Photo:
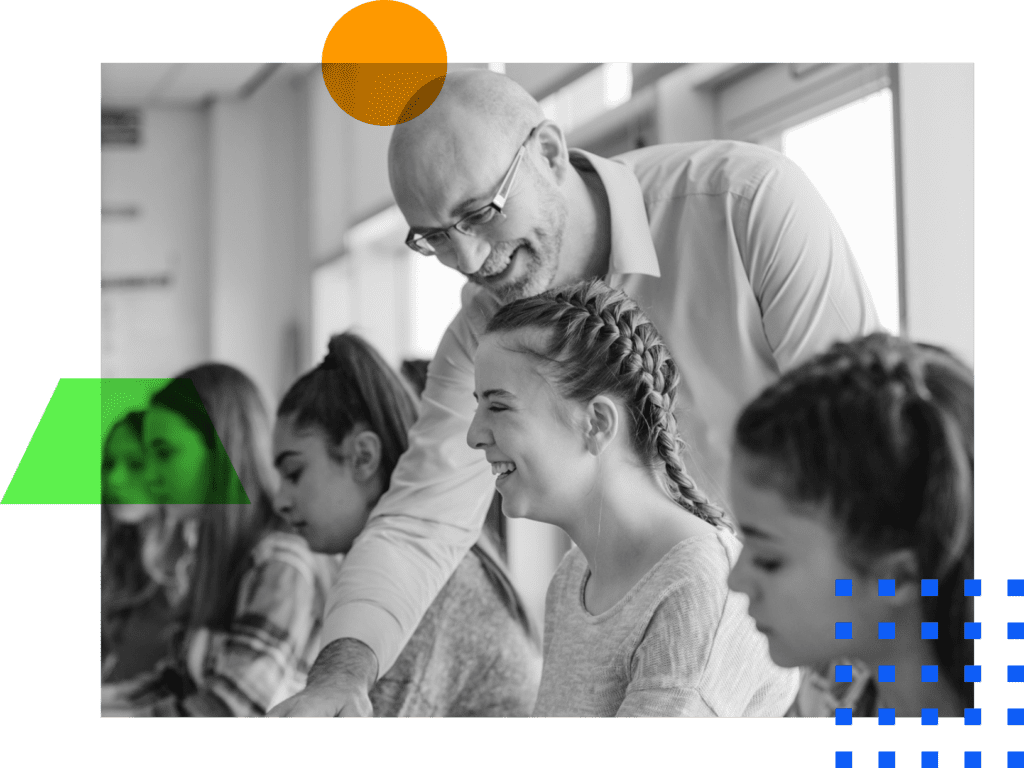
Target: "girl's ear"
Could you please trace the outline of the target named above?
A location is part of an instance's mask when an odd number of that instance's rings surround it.
[[[910,549],[899,549],[881,556],[876,559],[871,569],[872,578],[891,580],[895,583],[895,592],[893,596],[883,598],[895,606],[903,607],[914,604],[920,597],[920,581],[922,577],[919,570],[917,555]]]
[[[588,403],[583,420],[585,444],[588,452],[595,456],[600,455],[614,439],[617,434],[620,422],[619,410],[614,401],[603,395],[598,395]]]
[[[376,477],[380,466],[382,446],[380,438],[374,431],[365,430],[357,434],[352,441],[352,466],[354,479],[361,482],[366,482]]]

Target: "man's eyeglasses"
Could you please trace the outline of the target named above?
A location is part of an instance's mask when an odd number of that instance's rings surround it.
[[[496,194],[490,203],[467,214],[454,224],[445,228],[425,233],[417,234],[410,230],[405,242],[408,247],[428,256],[432,256],[450,247],[450,230],[454,229],[461,233],[471,236],[478,236],[481,232],[502,222],[505,218],[504,208],[514,183],[528,144],[539,126],[535,126],[530,132],[520,147],[499,186]]]

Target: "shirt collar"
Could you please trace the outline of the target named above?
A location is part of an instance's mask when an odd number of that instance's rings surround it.
[[[611,242],[608,274],[640,274],[660,277],[660,267],[651,234],[642,192],[638,179],[630,167],[619,161],[607,159],[579,149],[570,149],[570,161],[576,166],[593,168],[601,180],[608,198],[611,221],[610,235]]]

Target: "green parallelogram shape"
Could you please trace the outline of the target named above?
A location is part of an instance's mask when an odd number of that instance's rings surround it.
[[[58,383],[0,503],[5,504],[97,504],[101,502],[101,468],[103,443],[109,429],[130,410],[145,410],[152,395],[170,383],[172,379],[116,379],[62,378]],[[199,418],[203,419],[214,439],[209,458],[212,475],[206,502],[214,504],[237,503],[248,504],[249,500],[191,381],[184,378],[177,383],[199,403]],[[166,503],[191,503],[196,499],[169,499]]]
[[[100,502],[100,476],[102,443],[100,433],[100,379],[62,378],[58,383],[37,426],[32,438],[0,503],[7,504],[94,504]]]

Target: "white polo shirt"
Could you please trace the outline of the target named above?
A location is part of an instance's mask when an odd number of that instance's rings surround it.
[[[711,141],[648,147],[609,160],[572,149],[573,165],[596,170],[605,186],[611,213],[611,248],[608,281],[637,300],[664,338],[680,370],[676,416],[687,447],[682,460],[698,485],[713,499],[724,503],[731,430],[741,408],[781,373],[841,339],[848,339],[880,329],[868,288],[834,217],[803,172],[783,155],[759,146],[737,142]],[[495,298],[476,285],[466,284],[462,308],[444,334],[430,368],[420,416],[410,435],[410,446],[397,465],[389,487],[345,561],[327,604],[323,644],[345,636],[361,640],[375,651],[382,676],[397,657],[433,599],[479,534],[495,484],[483,452],[468,448],[465,437],[475,412],[473,361],[482,330],[499,305]]]

